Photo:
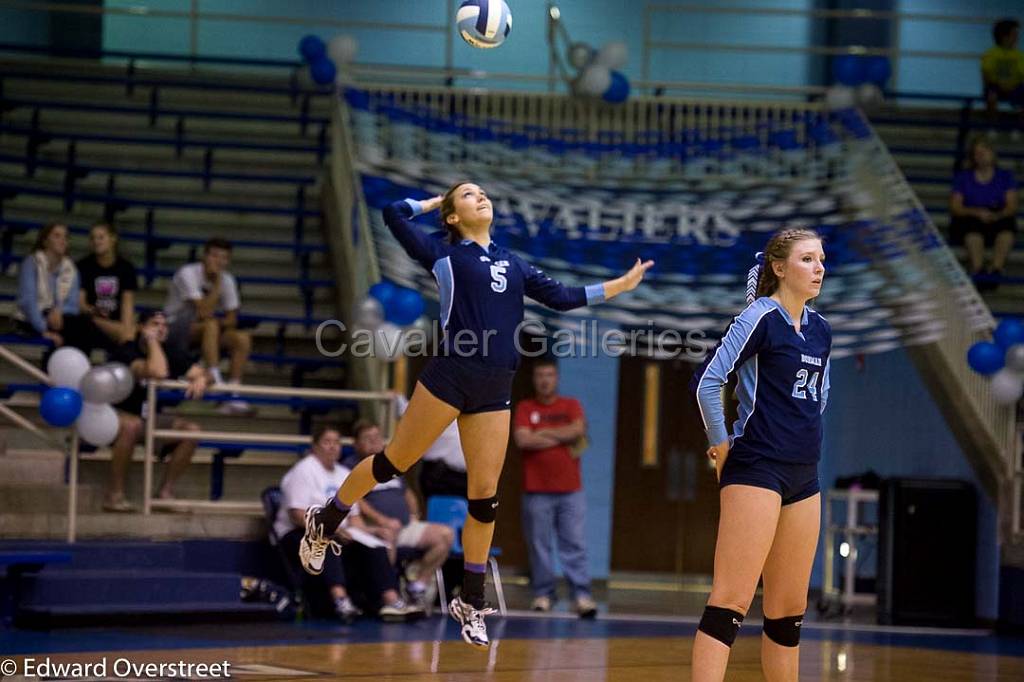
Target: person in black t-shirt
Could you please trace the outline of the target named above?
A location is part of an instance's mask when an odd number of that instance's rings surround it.
[[[140,316],[139,332],[135,339],[120,345],[112,354],[112,358],[129,366],[137,382],[134,390],[125,400],[115,406],[119,413],[120,431],[111,447],[112,455],[111,478],[104,506],[106,511],[134,511],[125,498],[125,482],[134,447],[144,438],[145,428],[144,424],[146,391],[144,381],[181,377],[190,383],[185,398],[197,399],[202,397],[208,382],[207,372],[190,357],[174,347],[166,344],[168,326],[162,311],[150,311]],[[197,446],[197,440],[188,439],[164,444],[158,454],[170,455],[157,496],[163,499],[173,499],[173,486],[188,466]],[[197,423],[175,416],[158,414],[156,428],[193,431],[200,430]],[[157,407],[158,411],[165,405],[161,402]]]
[[[90,230],[90,243],[93,253],[79,260],[77,264],[81,282],[80,294],[80,306],[82,313],[90,316],[96,326],[109,341],[107,345],[111,349],[118,344],[130,341],[136,336],[134,304],[134,297],[138,287],[136,267],[117,252],[118,235],[114,227],[106,222],[97,222]]]

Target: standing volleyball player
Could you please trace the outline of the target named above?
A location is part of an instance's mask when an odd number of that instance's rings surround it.
[[[724,677],[731,647],[755,593],[759,576],[763,576],[764,629],[761,644],[762,669],[768,682],[797,681],[800,632],[820,526],[820,500],[817,468],[822,440],[822,416],[828,395],[831,328],[824,318],[805,304],[819,294],[824,274],[824,255],[819,235],[809,230],[784,230],[773,236],[748,276],[747,308],[733,321],[718,346],[695,375],[691,386],[696,392],[720,486],[720,514],[712,590],[698,628],[693,651],[693,681],[721,681]],[[737,373],[738,418],[728,434],[721,394],[723,387],[732,373]]]
[[[406,198],[385,208],[384,221],[407,253],[435,276],[440,292],[441,323],[445,333],[439,356],[431,359],[421,374],[405,414],[386,450],[363,459],[324,507],[311,507],[306,514],[306,532],[300,547],[300,558],[308,573],[320,572],[327,547],[340,551],[331,539],[350,508],[378,484],[388,481],[409,469],[456,418],[467,466],[469,515],[463,529],[465,568],[461,594],[451,602],[451,614],[462,626],[462,637],[467,643],[485,648],[489,643],[483,616],[493,611],[484,605],[484,571],[492,539],[497,508],[497,486],[508,443],[512,378],[519,359],[516,343],[517,328],[524,318],[524,295],[557,310],[570,310],[603,301],[636,288],[653,261],[637,262],[623,277],[584,287],[566,287],[491,241],[492,205],[485,192],[474,183],[458,182],[443,195],[421,202]],[[447,235],[426,235],[409,219],[438,208]]]

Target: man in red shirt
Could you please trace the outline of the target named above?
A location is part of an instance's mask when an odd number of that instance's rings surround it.
[[[558,371],[554,360],[544,359],[534,364],[533,371],[535,398],[522,400],[515,408],[513,437],[522,454],[524,495],[522,508],[524,532],[529,551],[534,595],[532,610],[549,611],[556,596],[553,560],[552,533],[556,534],[560,560],[565,577],[572,590],[575,609],[582,618],[596,616],[596,604],[592,598],[584,543],[585,499],[581,483],[579,456],[585,446],[586,423],[582,407],[576,399],[557,395]]]

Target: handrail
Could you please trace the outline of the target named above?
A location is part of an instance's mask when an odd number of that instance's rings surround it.
[[[44,443],[66,453],[68,460],[68,510],[67,543],[75,543],[77,533],[77,513],[79,458],[79,437],[73,429],[68,443],[48,435],[37,426],[11,409],[5,403],[0,403],[0,414]],[[48,375],[8,349],[0,345],[0,357],[47,386],[52,386],[53,382]]]
[[[155,443],[157,438],[278,444],[282,445],[310,443],[309,435],[216,431],[188,431],[157,428],[158,389],[186,390],[189,382],[174,380],[148,381],[146,388],[145,419],[144,483],[143,514],[150,515],[153,508],[180,508],[191,503],[204,507],[209,507],[209,501],[176,499],[172,501],[153,499],[152,492]],[[394,395],[388,391],[373,391],[317,389],[230,384],[214,384],[206,389],[206,393],[225,393],[243,396],[272,396],[327,399],[342,401],[364,401],[383,402],[388,417],[382,420],[389,438],[393,432],[394,414]]]

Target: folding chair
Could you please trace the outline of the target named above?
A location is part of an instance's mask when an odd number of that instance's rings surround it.
[[[297,571],[294,565],[286,555],[279,538],[274,528],[275,521],[282,502],[282,492],[279,486],[274,485],[264,489],[260,496],[268,529],[268,540],[280,558],[285,574],[288,578],[295,602],[303,613],[310,613],[309,605],[306,601],[303,587],[303,578]]]
[[[426,521],[447,525],[453,529],[455,534],[455,541],[452,548],[452,555],[464,555],[461,539],[461,532],[468,514],[468,501],[464,498],[453,496],[433,496],[428,499]],[[492,547],[488,560],[497,597],[500,615],[505,616],[507,611],[498,565],[496,559],[502,553],[499,548]],[[443,575],[440,567],[437,571],[437,578],[440,595],[446,595]],[[441,602],[441,612],[447,615],[448,606],[443,596]]]

